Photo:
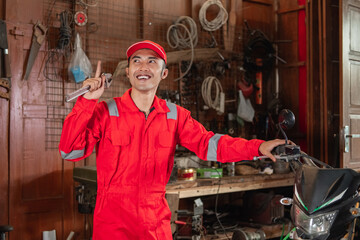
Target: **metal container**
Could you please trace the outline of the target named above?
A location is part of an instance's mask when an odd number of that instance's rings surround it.
[[[178,170],[178,179],[180,180],[191,181],[196,180],[196,169],[194,168],[182,168]]]
[[[235,176],[235,162],[230,162],[232,163],[227,163],[227,170],[228,176]]]

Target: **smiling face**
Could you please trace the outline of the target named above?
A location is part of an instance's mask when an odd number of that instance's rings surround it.
[[[160,58],[158,54],[152,50],[148,49],[140,49],[133,54],[130,58],[129,63],[129,67],[125,69],[127,76],[130,80],[133,90],[138,91],[144,93],[151,92],[155,92],[161,80],[165,78],[168,74],[168,69],[165,68],[164,60]]]

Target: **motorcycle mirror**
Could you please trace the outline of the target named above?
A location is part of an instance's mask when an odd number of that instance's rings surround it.
[[[295,116],[292,111],[291,111],[288,109],[283,109],[279,114],[278,121],[280,126],[283,130],[287,130],[292,128],[294,126],[295,122]]]

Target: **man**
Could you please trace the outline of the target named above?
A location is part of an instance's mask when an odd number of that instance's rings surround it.
[[[87,80],[82,84],[91,86],[90,91],[78,99],[72,111],[65,120],[59,147],[61,155],[66,160],[77,161],[89,156],[95,145],[97,161],[97,196],[94,214],[93,235],[93,240],[114,239],[144,240],[151,239],[168,240],[172,239],[170,224],[171,213],[165,198],[165,187],[169,179],[173,167],[175,148],[178,143],[196,153],[201,159],[209,161],[232,162],[248,159],[252,159],[260,154],[266,155],[275,161],[270,152],[274,147],[284,143],[284,140],[274,140],[265,142],[261,140],[247,140],[209,132],[198,122],[191,117],[189,111],[181,107],[158,98],[155,94],[161,80],[165,79],[168,74],[166,53],[160,45],[150,41],[142,41],[132,45],[126,50],[129,64],[125,71],[132,86],[122,97],[115,98],[105,102],[97,103],[104,90],[104,77],[100,77],[101,63],[98,63],[95,77]]]

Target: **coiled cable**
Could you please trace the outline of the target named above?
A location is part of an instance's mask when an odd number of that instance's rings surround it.
[[[191,17],[186,16],[182,16],[178,18],[174,24],[170,26],[167,32],[167,40],[170,47],[183,49],[191,47],[196,47],[198,40],[197,26],[195,22]],[[178,27],[179,26],[185,29],[186,33],[187,34],[182,33]],[[188,24],[189,28],[186,26]]]
[[[69,48],[70,43],[72,34],[72,30],[70,26],[70,25],[72,22],[72,17],[71,13],[65,10],[66,11],[61,12],[60,15],[60,33],[58,45],[58,49],[65,49]]]
[[[223,25],[225,24],[228,18],[228,14],[226,10],[223,6],[221,2],[218,0],[207,0],[202,6],[200,9],[199,14],[199,20],[203,28],[207,31],[214,31],[218,29]],[[212,5],[217,5],[220,9],[216,18],[211,21],[206,20],[206,13],[207,9]]]
[[[167,41],[170,47],[175,48],[184,49],[190,47],[191,51],[191,59],[188,67],[186,71],[178,78],[173,81],[177,81],[183,78],[191,69],[194,57],[194,49],[197,44],[198,40],[198,36],[196,23],[191,17],[185,16],[180,16],[176,21],[176,22],[169,27],[167,33]],[[184,31],[185,29],[185,34],[181,31],[181,27]],[[189,28],[185,25],[186,23],[189,27]]]
[[[207,106],[213,109],[218,110],[220,109],[220,94],[223,93],[223,89],[220,82],[216,77],[212,76],[209,76],[204,79],[204,80],[201,87],[201,93],[204,101]],[[212,89],[214,83],[215,85],[215,97],[213,101],[212,93]]]

